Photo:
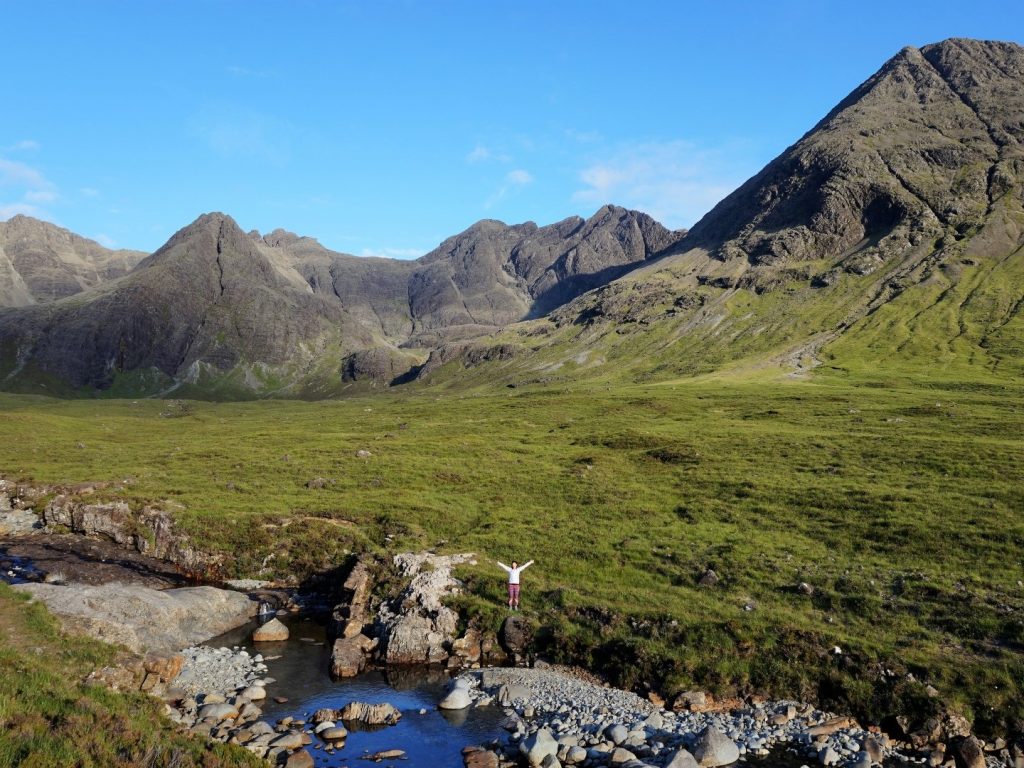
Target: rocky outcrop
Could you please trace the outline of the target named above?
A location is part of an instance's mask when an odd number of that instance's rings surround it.
[[[14,307],[47,302],[81,293],[87,289],[103,285],[126,274],[146,256],[138,251],[108,249],[96,242],[49,223],[23,215],[15,215],[5,222],[0,220],[0,307]]]
[[[401,712],[389,703],[371,704],[360,702],[350,702],[337,712],[335,719],[350,722],[356,721],[372,725],[395,725],[401,718]]]
[[[78,631],[116,645],[123,645],[135,653],[156,652],[170,652],[201,642],[244,624],[256,614],[258,605],[241,593],[206,586],[165,590],[161,591],[145,587],[114,584],[97,586],[32,583],[14,586],[46,604],[47,608],[58,617],[68,631]]]
[[[533,638],[533,627],[527,619],[520,615],[512,615],[505,618],[499,633],[499,641],[503,650],[507,653],[513,664],[518,665],[526,663],[528,655],[528,651]]]
[[[372,555],[364,554],[359,557],[346,578],[341,589],[341,600],[332,612],[330,630],[332,637],[350,638],[360,634],[374,621],[371,612],[370,603],[374,582],[375,560]]]
[[[339,638],[333,644],[330,665],[330,674],[336,678],[347,678],[356,676],[366,668],[368,661],[368,657],[377,644],[376,638],[369,638],[362,634]]]
[[[43,512],[43,520],[48,528],[63,527],[81,535],[102,537],[141,554],[171,562],[186,571],[198,575],[215,568],[220,563],[220,558],[203,553],[193,547],[188,537],[178,532],[171,514],[159,508],[148,506],[138,513],[133,512],[127,503],[122,501],[89,503],[76,494],[58,493],[46,506]]]
[[[382,605],[377,614],[376,631],[380,640],[383,660],[389,664],[443,663],[448,659],[458,626],[458,615],[442,603],[443,599],[460,592],[461,584],[452,574],[452,567],[462,563],[475,563],[473,553],[443,556],[426,553],[405,553],[394,556],[395,569],[410,582],[397,598]]]
[[[32,508],[26,508],[19,497],[19,488],[14,484],[9,482],[4,478],[0,478],[0,536],[18,537],[30,534],[42,528],[43,524]],[[13,502],[12,497],[19,499],[17,505]]]

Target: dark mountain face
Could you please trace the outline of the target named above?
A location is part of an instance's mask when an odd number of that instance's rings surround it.
[[[454,325],[500,326],[529,317],[538,317],[590,289],[604,284],[649,259],[660,255],[679,240],[683,232],[669,232],[646,214],[606,205],[587,221],[576,216],[543,228],[530,223],[512,227],[487,220],[448,240],[420,260],[420,267],[414,274],[409,296],[417,328],[425,330]]]
[[[279,231],[258,239],[262,246],[275,250],[319,294],[332,295],[374,332],[394,342],[412,346],[431,346],[442,338],[477,335],[531,316],[538,316],[596,286],[601,285],[665,251],[685,234],[667,230],[645,214],[607,205],[586,221],[576,216],[543,228],[531,222],[511,226],[495,220],[480,221],[416,261],[363,258],[331,252],[314,240]]]
[[[588,369],[614,360],[617,375],[668,376],[707,372],[743,360],[801,370],[829,359],[855,366],[892,359],[926,367],[936,360],[970,359],[990,370],[1023,370],[1024,313],[1024,48],[1010,43],[952,40],[900,52],[831,111],[818,125],[708,213],[663,257],[553,310],[548,324],[524,326],[490,342],[522,362],[502,365],[490,375],[528,380],[533,370],[554,371],[583,359]],[[488,376],[486,352],[474,348],[435,356],[428,371],[457,359],[462,366],[481,365],[475,379]]]
[[[1022,173],[1021,139],[1024,116],[1024,57],[1019,45],[952,40],[918,49],[906,48],[851,94],[802,139],[717,206],[692,229],[682,247],[703,248],[719,261],[744,261],[755,268],[799,261],[832,260],[848,271],[863,273],[929,239],[964,233],[989,211],[993,202],[1016,185]]]
[[[72,388],[109,388],[119,376],[140,377],[141,388],[170,386],[181,381],[199,382],[232,372],[242,364],[272,366],[313,364],[318,345],[326,344],[344,331],[344,310],[287,281],[228,217],[209,213],[178,233],[162,248],[142,262],[132,274],[102,288],[47,305],[0,313],[0,335],[8,381],[23,374],[50,379]]]
[[[130,274],[63,301],[0,312],[0,373],[8,387],[33,386],[40,379],[75,390],[110,388],[122,380],[129,391],[169,390],[182,383],[226,393],[329,394],[348,382],[389,382],[407,377],[427,355],[421,350],[448,338],[473,338],[525,317],[542,301],[550,303],[558,296],[571,297],[651,256],[679,238],[642,214],[608,207],[586,222],[575,218],[550,227],[481,222],[416,262],[354,257],[329,251],[314,240],[278,230],[264,237],[242,233],[233,220],[221,214],[207,214],[174,235],[162,249],[142,260]]]
[[[607,206],[586,221],[576,217],[548,226],[481,221],[414,262],[359,258],[329,251],[314,240],[279,231],[245,235],[224,215],[204,216],[125,276],[46,305],[0,310],[0,377],[8,387],[34,387],[38,377],[76,388],[104,388],[129,379],[137,391],[150,392],[189,383],[226,392],[331,395],[354,383],[398,382],[478,365],[477,381],[567,366],[582,376],[590,367],[614,364],[616,375],[680,375],[711,370],[744,357],[801,365],[844,354],[863,360],[886,349],[903,356],[924,338],[924,351],[962,348],[992,367],[1020,365],[1017,330],[1024,301],[1024,48],[1006,43],[953,40],[900,52],[789,149],[712,210],[689,233],[669,232],[644,214]],[[10,296],[31,294],[0,262]]]
[[[42,303],[70,296],[126,274],[146,255],[142,252],[125,250],[110,250],[95,242],[48,223],[20,215],[0,223],[0,307]]]

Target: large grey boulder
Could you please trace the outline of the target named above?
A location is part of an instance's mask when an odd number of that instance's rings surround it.
[[[410,579],[409,584],[393,602],[382,604],[377,615],[377,627],[384,659],[388,664],[401,665],[445,662],[457,634],[458,620],[457,613],[443,603],[444,599],[461,591],[461,584],[452,574],[452,569],[459,564],[473,561],[473,553],[443,556],[426,553],[405,553],[394,556],[394,565],[400,574]]]
[[[515,683],[506,683],[500,687],[497,697],[498,703],[503,706],[508,706],[518,702],[528,702],[532,695],[530,689],[523,685]]]
[[[336,640],[333,646],[330,667],[330,672],[333,677],[340,678],[354,677],[364,670],[366,663],[366,652],[372,645],[372,640],[360,634],[353,637],[343,637]]]
[[[621,745],[626,739],[629,732],[627,728],[620,724],[614,724],[605,729],[604,737],[616,745]]]
[[[522,740],[519,747],[520,754],[524,757],[531,768],[540,768],[547,756],[557,756],[559,746],[549,729],[543,728]]]
[[[258,606],[244,594],[207,586],[161,590],[135,585],[108,584],[99,586],[33,583],[14,586],[46,604],[47,608],[58,617],[66,630],[86,634],[110,643],[122,645],[135,652],[169,652],[200,643],[244,624],[256,614]]]
[[[441,701],[438,705],[439,709],[456,710],[465,709],[471,705],[472,701],[467,687],[463,685],[455,685],[452,689]]]
[[[739,750],[737,744],[716,728],[709,726],[700,736],[693,751],[693,757],[702,768],[714,768],[735,763],[739,758]]]
[[[506,617],[499,632],[499,643],[515,664],[519,665],[525,662],[527,657],[527,651],[533,639],[533,628],[527,619],[519,614]]]
[[[947,751],[954,759],[956,768],[985,768],[986,762],[983,748],[977,738],[973,736],[955,737],[950,743]]]
[[[349,638],[360,634],[372,620],[369,609],[374,581],[373,571],[374,559],[371,555],[365,554],[359,557],[342,586],[342,602],[335,606],[331,616],[330,634],[336,637]]]

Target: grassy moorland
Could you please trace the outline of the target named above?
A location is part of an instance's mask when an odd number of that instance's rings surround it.
[[[239,747],[211,743],[171,731],[158,709],[163,706],[145,694],[118,694],[98,685],[86,685],[80,682],[91,669],[113,662],[116,652],[109,646],[86,638],[63,634],[41,604],[29,604],[26,597],[0,582],[0,765],[46,768],[53,766],[173,766],[177,768],[233,766],[259,766],[263,763]]]
[[[488,558],[538,560],[526,579],[525,603],[538,624],[541,650],[556,658],[590,664],[625,686],[671,692],[691,686],[800,695],[873,717],[900,710],[926,712],[947,703],[972,716],[983,733],[1024,717],[1024,572],[1024,383],[970,379],[940,369],[911,383],[833,373],[802,381],[707,379],[656,384],[389,394],[333,402],[172,403],[151,400],[67,401],[0,395],[0,463],[9,478],[49,483],[115,480],[102,494],[171,508],[202,548],[228,554],[225,570],[236,576],[299,576],[337,566],[352,550],[393,551],[427,547],[475,551]],[[467,616],[495,629],[501,617],[502,572],[483,564],[464,570],[470,593],[461,602]],[[719,585],[703,589],[696,582],[708,567],[720,574]],[[939,701],[924,695],[925,682],[940,690]],[[306,488],[314,477],[328,480],[324,489]],[[800,581],[815,587],[811,597],[796,590]]]

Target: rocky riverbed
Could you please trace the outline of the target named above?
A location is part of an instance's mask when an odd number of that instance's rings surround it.
[[[714,768],[741,760],[788,753],[797,759],[828,766],[867,768],[884,763],[915,763],[962,768],[983,768],[1004,765],[994,753],[986,756],[983,745],[972,737],[956,740],[946,749],[912,753],[898,750],[885,734],[863,730],[853,719],[823,712],[808,704],[792,701],[766,701],[723,712],[669,712],[627,691],[601,686],[554,668],[532,669],[509,668],[464,672],[453,680],[451,690],[440,706],[503,706],[507,717],[503,724],[507,734],[489,746],[467,753],[466,762],[475,768],[526,763],[533,767],[556,768],[563,765],[684,768]]]
[[[166,519],[151,509],[144,518],[163,539],[136,535],[124,509],[116,504],[88,504],[73,496],[60,494],[47,503],[43,520],[28,507],[39,494],[32,488],[10,488],[0,480],[0,576],[40,599],[72,630],[85,632],[151,656],[134,662],[136,669],[98,669],[91,677],[122,689],[141,689],[166,697],[169,717],[208,738],[240,744],[265,758],[294,766],[314,764],[307,747],[327,755],[339,750],[347,731],[326,708],[269,722],[260,703],[268,703],[268,669],[261,656],[239,647],[207,647],[194,644],[247,621],[263,599],[298,610],[295,595],[254,580],[232,585],[251,594],[208,587],[181,588],[186,578],[166,561],[192,567],[203,559],[180,537],[170,535]],[[1024,743],[983,743],[970,735],[967,721],[927,724],[891,743],[882,732],[862,730],[855,722],[794,701],[745,702],[727,711],[704,711],[697,692],[690,711],[667,711],[628,692],[612,689],[546,666],[542,668],[489,668],[460,674],[441,706],[446,713],[485,708],[504,714],[504,729],[464,756],[466,765],[479,768],[522,763],[550,768],[560,765],[706,768],[786,753],[799,760],[844,768],[869,768],[880,763],[917,762],[936,768],[1024,768]],[[498,636],[471,628],[456,638],[457,618],[444,601],[462,589],[451,568],[473,560],[473,555],[404,554],[393,557],[394,570],[409,581],[402,593],[377,605],[371,605],[373,560],[362,559],[344,583],[344,601],[332,613],[333,656],[321,642],[324,657],[309,661],[344,677],[377,662],[392,664],[434,662],[454,668],[529,661],[527,636],[506,625]]]

